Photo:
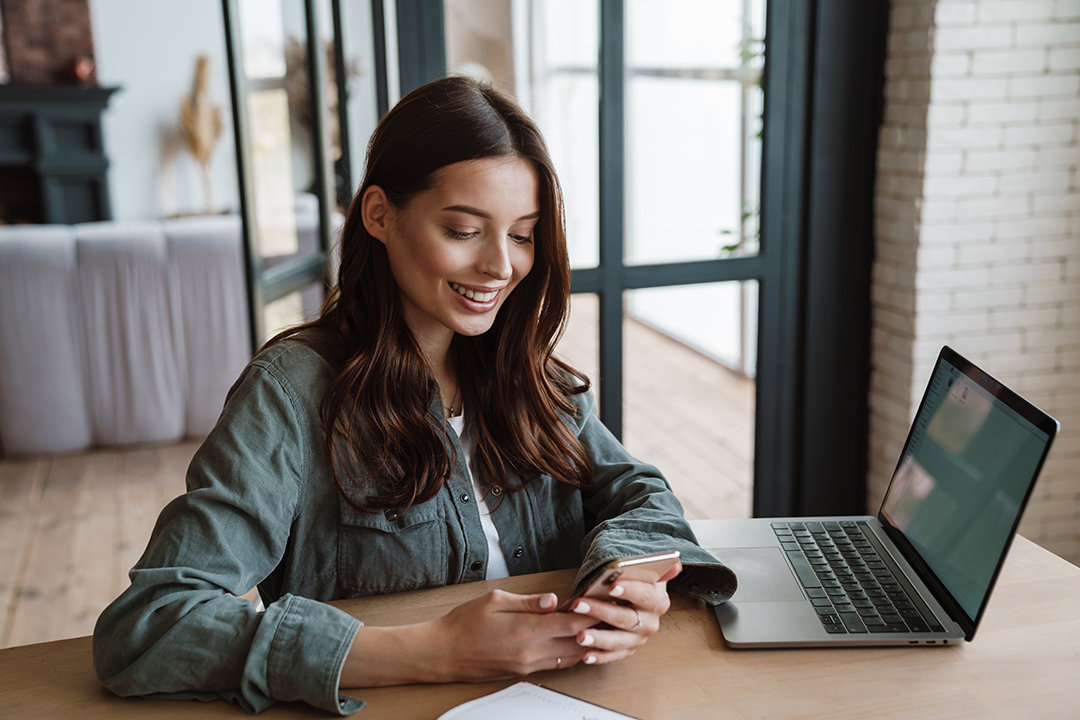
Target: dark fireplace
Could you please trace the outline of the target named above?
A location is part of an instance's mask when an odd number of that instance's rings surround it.
[[[0,84],[0,223],[72,223],[111,219],[111,211],[106,179],[108,163],[102,143],[101,114],[115,88],[98,88],[88,0],[0,0],[0,35],[8,84]]]
[[[112,219],[106,177],[108,162],[102,142],[101,115],[116,88],[62,86],[0,85],[0,224],[17,223],[73,223]]]

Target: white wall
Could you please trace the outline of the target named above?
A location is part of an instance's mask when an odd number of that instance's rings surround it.
[[[1074,562],[1080,561],[1080,291],[1080,2],[1073,0],[892,0],[886,73],[886,107],[878,158],[868,494],[871,506],[880,502],[940,345],[949,344],[1059,420],[1062,426],[1024,517],[1020,533]]]
[[[201,53],[210,56],[211,92],[215,102],[221,106],[224,129],[211,163],[211,183],[215,211],[237,208],[239,204],[222,8],[220,0],[90,0],[99,84],[118,87],[103,118],[105,149],[110,160],[109,185],[115,219],[157,218],[178,213],[201,213],[204,207],[200,168],[182,147],[179,137],[179,102],[191,90],[196,58]]]

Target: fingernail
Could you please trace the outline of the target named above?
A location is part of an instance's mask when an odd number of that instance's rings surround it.
[[[549,609],[555,606],[556,602],[555,596],[551,594],[546,594],[541,597],[540,602],[540,607],[543,609]]]
[[[574,612],[581,613],[588,613],[591,609],[590,605],[586,602],[579,602],[574,609]]]
[[[585,634],[579,644],[583,646],[589,646],[593,645],[594,641],[594,637],[590,634]]]
[[[583,660],[585,664],[590,665],[595,664],[596,660],[595,656],[590,655],[586,655]]]
[[[622,586],[617,585],[613,588],[612,588],[609,594],[613,597],[619,597],[623,595],[624,590]]]

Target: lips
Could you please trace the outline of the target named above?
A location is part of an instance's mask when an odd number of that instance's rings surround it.
[[[491,291],[475,290],[461,286],[453,282],[449,282],[450,287],[463,297],[475,302],[483,304],[493,301],[498,295],[501,288]]]

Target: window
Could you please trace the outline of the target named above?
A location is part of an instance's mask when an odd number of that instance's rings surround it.
[[[448,71],[477,75],[516,95],[545,132],[564,190],[575,294],[570,327],[558,351],[593,378],[604,421],[635,455],[664,469],[693,517],[749,516],[751,504],[757,320],[756,266],[720,266],[757,253],[756,203],[759,172],[763,2],[607,2],[572,0],[502,3],[479,0],[445,0]],[[721,422],[701,423],[705,417],[723,417]]]

